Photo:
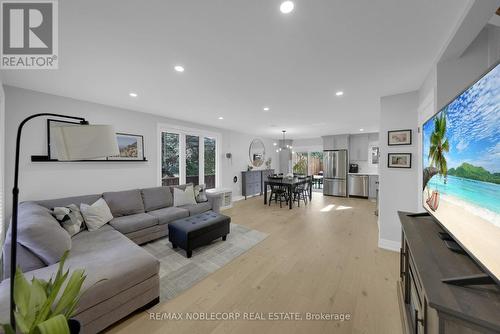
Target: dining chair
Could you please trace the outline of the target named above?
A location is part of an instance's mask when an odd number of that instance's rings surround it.
[[[304,205],[307,205],[308,196],[309,188],[309,184],[310,180],[309,177],[303,176],[299,177],[299,180],[306,180],[306,183],[303,183],[298,185],[294,187],[293,192],[293,202],[297,201],[298,207],[300,207],[300,201],[302,200],[304,201]]]
[[[283,183],[283,177],[268,176],[268,180],[273,182],[275,183],[270,185],[271,189],[271,193],[269,199],[269,206],[270,206],[274,194],[274,198],[276,205],[279,199],[280,207],[281,209],[282,207],[283,200],[286,204],[288,204],[289,196],[287,189],[287,188]]]

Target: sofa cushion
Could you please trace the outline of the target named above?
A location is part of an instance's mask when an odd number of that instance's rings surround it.
[[[66,250],[71,249],[71,239],[68,233],[60,225],[57,220],[53,217],[48,209],[32,202],[24,202],[19,205],[18,210],[18,233],[17,235],[18,243],[25,247],[43,261],[47,266],[58,262]]]
[[[84,268],[86,277],[82,289],[83,293],[77,308],[77,314],[106,301],[123,291],[131,288],[158,274],[159,268],[159,261],[143,249],[135,244],[125,236],[107,225],[96,231],[84,231],[76,235],[73,239],[73,246],[66,263],[65,268],[69,268],[71,273],[72,269]],[[58,263],[53,265],[25,273],[26,278],[30,280],[34,276],[47,280],[57,272]],[[0,314],[8,316],[8,292],[9,280],[4,280],[0,285]]]
[[[147,212],[163,208],[173,206],[173,199],[171,191],[169,187],[156,187],[152,188],[141,189],[141,192],[145,210]]]
[[[17,244],[17,266],[21,268],[22,272],[25,272],[45,267],[46,265],[45,263],[27,248],[18,243]],[[10,277],[10,259],[11,249],[10,236],[9,234],[5,241],[3,248],[3,279],[6,279]]]
[[[200,203],[189,205],[180,206],[180,208],[188,210],[190,214],[190,216],[196,215],[207,211],[211,210],[211,204],[208,202],[203,202],[201,203]]]
[[[167,207],[169,208],[165,208],[148,212],[148,214],[149,214],[158,218],[159,220],[159,224],[166,224],[171,222],[177,219],[188,217],[190,215],[189,210],[181,208],[175,207]]]
[[[134,188],[134,190],[114,192],[107,192],[103,193],[103,197],[109,206],[114,217],[118,217],[141,213],[145,212],[142,198],[140,190]]]
[[[136,214],[125,216],[115,218],[110,221],[110,225],[121,233],[125,234],[129,233],[146,228],[156,225],[158,225],[158,218],[154,216],[144,213]]]
[[[90,205],[96,202],[96,201],[103,196],[99,194],[94,195],[86,195],[69,197],[56,199],[47,200],[35,201],[35,203],[47,208],[52,209],[56,207],[64,207],[73,204],[79,207],[83,203]]]

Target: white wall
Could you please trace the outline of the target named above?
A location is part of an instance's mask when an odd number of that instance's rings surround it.
[[[449,58],[439,61],[431,70],[427,76],[419,91],[418,126],[420,129],[424,122],[452,100],[456,96],[482,75],[486,71],[500,60],[500,27],[490,25],[486,25],[480,32],[468,47],[464,47],[464,51],[458,58]],[[417,205],[420,211],[424,210],[422,204],[422,164],[421,132],[419,132],[417,137],[418,167],[418,190]]]
[[[412,129],[414,138],[417,130],[418,91],[408,93],[382,97],[380,101],[380,136],[379,193],[379,247],[398,251],[400,247],[401,229],[397,212],[399,210],[413,212],[417,210],[417,173],[418,169],[415,164],[415,159],[417,155],[417,145],[414,139],[412,144],[408,146],[387,146],[387,132],[391,130]],[[387,168],[387,153],[412,153],[412,167],[408,169]]]
[[[222,172],[222,187],[233,189],[233,200],[238,200],[244,198],[241,194],[242,193],[241,172],[247,170],[248,165],[250,164],[249,155],[249,146],[252,140],[257,137],[247,134],[231,131],[219,130],[223,135],[223,145],[221,162]],[[279,164],[279,159],[277,154],[273,145],[274,140],[259,137],[264,142],[266,153],[265,159],[272,158],[272,163],[271,168],[277,171]],[[232,153],[232,159],[225,158],[225,153],[230,152]],[[234,175],[238,177],[238,182],[234,185],[233,180]],[[254,167],[254,170],[265,169],[265,163],[261,167],[257,168]]]
[[[437,111],[449,103],[455,96],[465,89],[481,76],[485,71],[499,60],[500,56],[500,27],[487,24],[479,34],[460,57],[438,62],[437,67],[436,83],[437,87]]]
[[[198,124],[180,121],[138,112],[26,90],[5,85],[6,103],[6,140],[5,161],[13,161],[15,145],[15,132],[20,121],[29,115],[41,112],[50,112],[85,117],[90,123],[113,124],[117,132],[144,134],[145,152],[148,162],[108,163],[104,162],[82,163],[31,163],[30,156],[46,154],[46,120],[36,119],[27,124],[23,132],[20,166],[20,200],[43,199],[153,186],[157,186],[160,159],[157,155],[158,150],[157,133],[158,124],[195,128],[220,133],[222,140],[222,147],[219,158],[221,177],[221,185],[232,189],[236,198],[241,194],[241,171],[246,170],[249,163],[248,151],[250,143],[254,136],[221,129],[208,127]],[[270,139],[263,139],[268,157],[273,158],[273,168],[277,167],[277,159]],[[9,163],[6,167],[5,177],[7,190],[12,186],[13,168]],[[11,200],[10,195],[7,199],[7,216],[10,215]],[[227,151],[234,155],[231,161],[225,158]],[[238,182],[233,184],[233,176],[238,176]]]
[[[395,214],[396,210],[422,211],[422,166],[421,132],[414,131],[415,144],[411,148],[415,153],[412,165],[417,166],[407,173],[403,171],[395,172],[387,169],[387,159],[386,132],[389,125],[399,122],[410,124],[413,129],[419,129],[425,121],[476,80],[486,71],[500,60],[500,27],[485,24],[484,28],[476,33],[477,37],[471,37],[477,27],[479,19],[475,18],[472,26],[469,18],[474,16],[483,11],[481,3],[476,2],[477,6],[472,9],[467,15],[462,26],[457,29],[457,35],[452,38],[452,43],[445,48],[441,59],[432,67],[417,94],[416,108],[410,97],[405,94],[382,98],[381,103],[381,128],[380,199],[379,234],[379,247],[397,250],[399,246],[401,228]],[[388,117],[399,102],[401,108],[408,103],[408,108],[404,109],[408,120],[394,109],[395,117]],[[464,49],[462,53],[450,58],[450,54],[456,54],[456,49]],[[469,44],[462,47],[457,44],[461,41]],[[404,148],[395,149],[391,147],[390,151],[400,151]],[[483,8],[492,5],[485,2]],[[405,187],[395,187],[399,183]],[[413,179],[409,180],[408,175],[412,175]],[[415,108],[417,115],[413,115]]]

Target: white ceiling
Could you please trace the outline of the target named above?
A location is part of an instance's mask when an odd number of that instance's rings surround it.
[[[362,127],[366,132],[378,130],[379,97],[417,89],[422,82],[464,11],[469,0],[295,0],[295,10],[288,16],[279,11],[280,0],[151,0],[147,1],[127,0],[59,0],[60,43],[59,71],[2,71],[4,83],[34,90],[112,105],[269,137],[280,137],[282,129],[288,129],[288,138],[304,138],[337,133],[356,132]],[[182,64],[186,70],[181,74],[172,70],[175,64]],[[340,99],[334,95],[338,89],[346,92]],[[133,90],[140,96],[134,100],[128,94]],[[269,113],[261,111],[264,106],[272,107]]]

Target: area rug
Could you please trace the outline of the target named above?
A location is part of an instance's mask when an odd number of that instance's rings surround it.
[[[157,258],[160,262],[160,301],[166,301],[172,299],[204,278],[230,262],[237,257],[250,249],[265,239],[268,235],[265,233],[232,223],[230,233],[227,237],[226,241],[217,240],[206,246],[197,249],[193,251],[192,258],[186,258],[185,253],[182,249],[172,249],[171,244],[168,240],[168,237],[162,238],[143,246],[144,249]]]

